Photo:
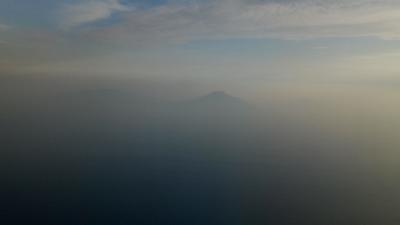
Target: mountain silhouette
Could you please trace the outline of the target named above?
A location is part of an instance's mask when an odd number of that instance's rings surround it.
[[[211,106],[218,107],[248,107],[249,105],[248,103],[241,99],[236,97],[234,97],[228,94],[223,91],[215,91],[205,95],[197,98],[190,101],[189,103],[193,105]]]
[[[232,96],[222,91],[215,91],[206,95],[198,97],[189,101],[185,102],[183,106],[185,107],[186,111],[190,111],[202,114],[233,114],[249,112],[252,108],[250,104],[243,100],[237,97]]]

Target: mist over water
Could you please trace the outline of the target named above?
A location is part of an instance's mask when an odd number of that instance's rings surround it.
[[[174,85],[168,83],[129,79],[36,76],[28,77],[3,77],[0,84],[1,184],[0,223],[5,224],[241,224],[249,225],[264,224],[386,224],[397,224],[400,207],[398,157],[400,126],[395,117],[400,110],[395,101],[400,94],[395,88],[389,87],[333,85],[275,84],[253,90],[247,89],[236,92],[237,88],[231,87],[225,92],[203,84],[193,87],[193,83]]]

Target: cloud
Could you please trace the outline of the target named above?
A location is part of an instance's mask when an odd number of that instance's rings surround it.
[[[119,12],[126,11],[130,10],[130,8],[121,4],[118,0],[86,0],[79,3],[73,4],[67,4],[62,7],[60,14],[61,15],[60,26],[65,29],[68,29],[90,23],[100,20],[109,18],[114,13]]]
[[[146,6],[126,4],[127,0],[81,0],[74,3],[63,4],[58,14],[60,25],[65,30],[61,31],[52,27],[46,28],[47,32],[42,31],[36,32],[28,31],[18,27],[13,27],[12,32],[2,32],[2,40],[9,43],[0,47],[11,47],[17,61],[26,61],[31,63],[32,59],[42,62],[64,61],[71,59],[78,59],[94,57],[101,55],[111,55],[138,47],[155,46],[174,43],[184,43],[196,40],[246,38],[311,39],[329,37],[378,37],[384,39],[400,39],[400,1],[394,0],[220,0],[216,1],[208,0],[171,0],[153,5]],[[120,13],[119,18],[111,23],[102,23],[100,27],[96,21],[109,19],[114,13]],[[146,65],[149,60],[140,64],[145,65],[143,71],[148,68],[152,68],[154,64]],[[320,51],[326,49],[323,45],[314,47]],[[0,31],[8,27],[0,25]],[[26,52],[35,52],[34,57]],[[10,58],[9,54],[4,54],[4,58]],[[130,59],[124,66],[132,64]],[[171,70],[175,70],[177,66],[170,66]],[[129,51],[133,56],[138,53]],[[199,71],[206,66],[199,66]],[[98,67],[104,68],[103,64]],[[134,68],[128,70],[139,70]]]
[[[221,0],[219,1],[191,1],[179,4],[173,1],[167,4],[156,6],[152,8],[127,12],[120,23],[112,26],[92,29],[88,31],[92,37],[114,41],[120,41],[125,40],[132,43],[137,43],[157,41],[166,42],[182,42],[199,39],[248,38],[267,38],[302,39],[328,37],[351,37],[372,36],[387,39],[400,39],[400,2],[391,0],[350,0],[346,1],[340,0],[285,0],[281,1],[275,0]]]
[[[10,26],[8,26],[10,25],[0,24],[0,31],[6,30],[10,29]]]

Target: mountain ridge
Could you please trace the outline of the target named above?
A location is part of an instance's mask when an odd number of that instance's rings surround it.
[[[251,104],[240,98],[230,95],[223,91],[214,91],[207,94],[193,99],[185,102],[181,105],[187,110],[191,111],[195,111],[199,113],[216,114],[214,113],[222,114],[220,113],[228,114],[237,113],[248,112],[252,110]]]

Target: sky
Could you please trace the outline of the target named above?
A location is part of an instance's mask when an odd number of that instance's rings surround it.
[[[396,81],[400,69],[397,65],[400,55],[400,2],[392,0],[222,0],[217,1],[199,0],[153,0],[149,1],[131,0],[38,0],[34,2],[23,0],[0,0],[0,70],[1,74],[36,73],[118,74],[135,77],[162,77],[166,79],[172,78],[257,81],[264,80],[301,80],[317,82],[339,82],[382,83]]]

